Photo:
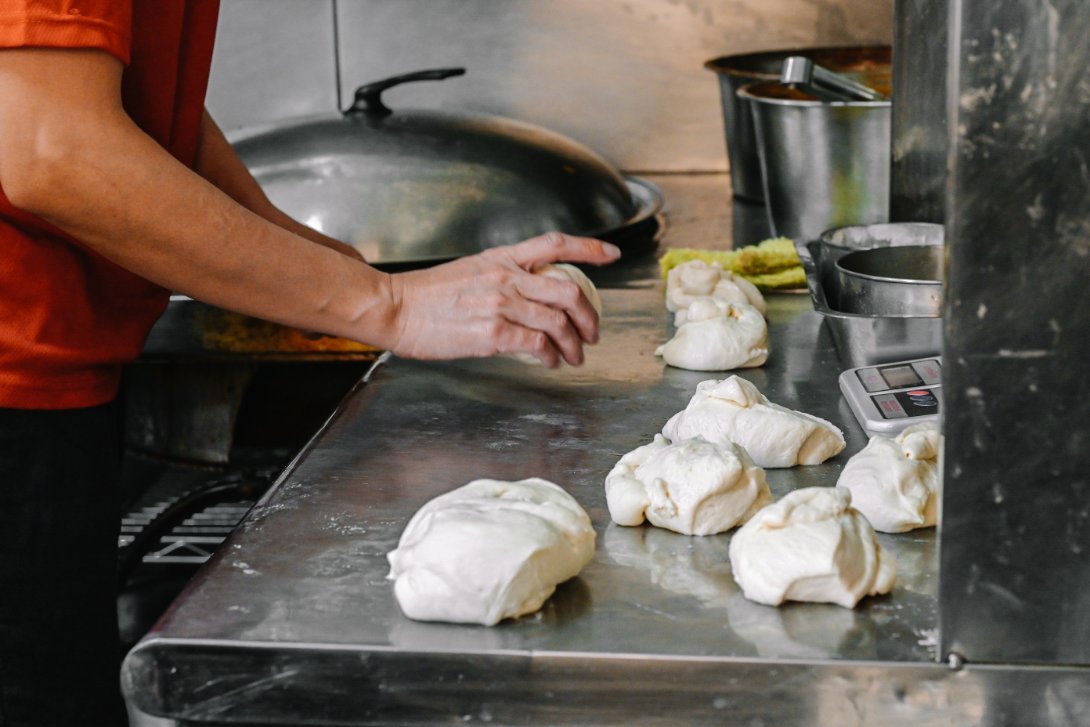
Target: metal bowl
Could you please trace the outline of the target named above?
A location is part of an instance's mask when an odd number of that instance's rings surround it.
[[[931,245],[912,245],[855,251],[841,257],[834,263],[839,283],[839,308],[844,312],[881,316],[941,316],[943,299],[943,247]]]
[[[495,116],[431,111],[389,110],[379,97],[383,90],[407,81],[436,80],[460,74],[461,69],[441,69],[402,76],[359,87],[354,104],[345,113],[290,121],[231,138],[236,151],[273,202],[294,218],[356,247],[373,264],[433,263],[475,253],[490,247],[516,242],[552,230],[597,237],[623,237],[634,228],[656,217],[663,201],[653,184],[620,174],[603,158],[569,138],[531,124]]]
[[[821,242],[827,249],[826,254],[835,253],[842,255],[857,250],[912,245],[944,245],[944,228],[941,224],[917,222],[905,222],[903,223],[884,223],[868,225],[856,225],[831,229],[822,233],[819,238]]]
[[[836,304],[838,297],[835,263],[840,257],[855,251],[877,248],[916,245],[942,246],[944,242],[944,228],[942,224],[915,222],[902,222],[840,227],[824,231],[818,239],[821,247],[821,258],[820,273],[822,282],[828,292],[833,293],[832,303]]]

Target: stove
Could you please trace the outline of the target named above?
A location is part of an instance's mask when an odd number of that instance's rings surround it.
[[[153,625],[199,568],[208,561],[258,500],[372,366],[370,361],[310,361],[300,362],[224,362],[218,366],[156,361],[128,370],[122,395],[126,402],[126,444],[122,472],[122,505],[119,541],[119,585],[118,610],[123,648],[133,646]],[[200,430],[168,425],[211,420],[208,411],[231,426]],[[147,412],[148,401],[170,401],[170,412]],[[224,395],[223,380],[241,381],[245,385]],[[163,388],[177,384],[185,397]],[[188,431],[194,431],[199,439],[187,439]],[[154,427],[168,427],[163,434]]]

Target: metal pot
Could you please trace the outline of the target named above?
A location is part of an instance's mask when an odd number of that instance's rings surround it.
[[[596,153],[564,136],[530,124],[499,117],[446,112],[390,110],[380,96],[387,89],[410,81],[439,80],[465,73],[457,68],[429,70],[395,77],[357,88],[353,105],[341,114],[297,120],[231,138],[239,155],[273,202],[296,219],[355,246],[373,265],[440,262],[553,230],[602,237],[622,243],[637,226],[654,220],[661,207],[661,195],[651,183],[621,175]]]
[[[720,88],[726,142],[730,165],[732,187],[734,195],[758,202],[764,199],[755,133],[750,113],[737,95],[738,89],[745,85],[762,81],[776,81],[780,76],[782,63],[787,57],[802,55],[820,65],[882,90],[889,88],[892,71],[892,50],[890,46],[865,46],[861,47],[834,47],[791,49],[723,56],[705,62],[705,68],[717,74]]]
[[[770,226],[774,235],[810,240],[832,227],[888,221],[889,190],[891,101],[822,102],[777,83],[759,83],[740,88],[737,95],[749,104],[753,117]]]

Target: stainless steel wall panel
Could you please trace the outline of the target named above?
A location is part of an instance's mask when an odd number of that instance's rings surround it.
[[[894,97],[892,113],[892,146],[890,219],[894,221],[943,223],[945,217],[947,138],[946,111],[946,77],[948,46],[947,22],[950,0],[896,0],[894,12]]]
[[[226,0],[222,2],[207,101],[210,112],[225,131],[295,116],[334,111],[337,107],[336,60],[334,33],[333,0]]]
[[[574,137],[626,170],[685,171],[723,171],[727,166],[716,76],[702,68],[705,61],[716,56],[783,47],[890,42],[892,0],[597,0],[590,2],[575,0],[400,0],[338,0],[342,92],[345,98],[361,83],[425,67],[467,66],[467,77],[400,89],[388,94],[391,104],[425,108],[455,108],[499,114],[537,123]]]
[[[959,31],[954,53],[951,177],[947,229],[948,259],[945,350],[946,451],[942,533],[941,601],[942,647],[976,661],[1090,664],[1090,377],[1090,123],[1090,4],[1074,0],[955,0],[950,23]]]

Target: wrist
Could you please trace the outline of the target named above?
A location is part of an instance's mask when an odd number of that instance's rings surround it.
[[[353,313],[351,322],[352,338],[388,350],[396,350],[402,337],[403,319],[403,299],[404,287],[399,277],[376,269],[364,263],[359,264],[351,263],[353,268],[358,268],[365,274],[365,279],[352,287],[360,293],[361,299]]]

